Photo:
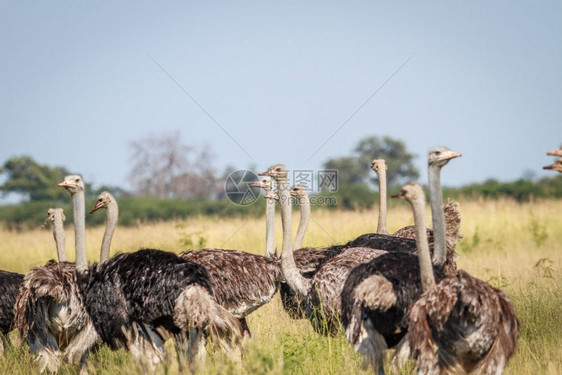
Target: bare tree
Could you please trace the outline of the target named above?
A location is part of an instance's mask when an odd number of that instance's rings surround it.
[[[183,198],[196,197],[204,199],[209,198],[212,188],[216,182],[214,171],[211,162],[212,156],[207,147],[201,149],[184,144],[181,140],[181,135],[180,131],[176,131],[156,136],[150,135],[130,143],[132,168],[129,177],[134,192],[139,195],[149,195],[164,198]]]

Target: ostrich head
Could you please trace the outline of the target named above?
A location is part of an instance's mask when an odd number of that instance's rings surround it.
[[[291,189],[290,193],[292,197],[293,196],[299,198],[303,198],[307,196],[307,193],[306,186],[299,184],[300,185],[296,185]]]
[[[274,179],[276,180],[280,180],[282,179],[286,180],[288,175],[286,168],[284,164],[275,164],[271,166],[270,166],[267,171],[257,174],[260,176],[269,176]]]
[[[391,196],[393,198],[401,198],[405,199],[410,202],[414,202],[422,198],[423,200],[424,195],[423,191],[420,185],[413,183],[409,183],[401,187],[400,192]]]
[[[106,208],[107,208],[112,201],[113,199],[112,195],[109,192],[105,191],[98,195],[96,199],[96,203],[94,207],[90,212],[90,214],[91,214],[99,209]]]
[[[543,167],[543,169],[548,169],[555,170],[562,173],[562,157],[560,157],[556,159],[556,160],[553,164],[546,166]]]
[[[380,171],[384,170],[386,171],[387,170],[387,166],[385,160],[383,159],[373,159],[371,163],[371,166],[374,172],[378,174]]]
[[[436,147],[429,150],[428,155],[428,161],[429,165],[433,165],[435,166],[442,167],[448,163],[451,159],[462,156],[462,155],[451,150],[445,147]]]
[[[58,186],[63,187],[71,194],[74,194],[84,190],[85,186],[81,176],[79,175],[67,175],[69,176],[65,176],[64,181],[58,184]]]
[[[57,216],[60,216],[62,219],[62,221],[65,221],[66,219],[62,208],[49,208],[47,212],[47,214],[48,220],[49,220],[54,223],[55,220]]]
[[[255,183],[249,184],[249,187],[255,187],[264,189],[267,192],[273,190],[273,182],[270,176],[264,176],[264,177],[259,180],[259,181]]]
[[[550,151],[546,154],[548,155],[555,156],[562,156],[562,146],[559,147],[561,148],[554,150]]]

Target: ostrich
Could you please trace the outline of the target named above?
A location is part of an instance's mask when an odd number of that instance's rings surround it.
[[[101,339],[113,349],[124,347],[151,368],[163,360],[164,350],[162,346],[164,338],[156,329],[163,326],[170,333],[190,332],[190,341],[197,352],[190,355],[204,356],[204,349],[198,344],[203,334],[210,335],[228,351],[241,344],[243,328],[238,320],[215,301],[209,277],[205,268],[189,260],[161,250],[143,249],[132,253],[120,254],[103,263],[88,267],[85,257],[85,247],[76,247],[76,273],[79,289],[84,298],[86,308]],[[78,226],[77,237],[84,237],[84,184],[79,176],[67,176],[64,182],[58,185],[65,187],[71,195],[74,208],[80,214],[81,222]],[[115,224],[115,220],[108,220],[107,224]]]
[[[75,279],[68,290],[60,289],[69,296],[73,305],[64,300],[61,304],[56,298],[60,297],[52,292],[49,296],[57,304],[69,308],[71,315],[80,314],[73,320],[83,322],[78,335],[84,338],[76,350],[84,353],[97,342],[97,338],[112,348],[124,347],[151,369],[162,361],[165,353],[162,347],[164,339],[156,329],[165,326],[170,333],[191,332],[194,343],[204,332],[216,338],[227,349],[241,343],[242,327],[239,321],[215,302],[206,269],[174,254],[158,250],[144,249],[130,254],[120,254],[103,263],[89,267],[86,262],[84,234],[85,230],[84,184],[80,176],[70,174],[59,186],[65,187],[72,197],[75,221],[76,265],[69,265],[67,273]],[[29,318],[29,326],[44,326],[46,315],[36,314]],[[47,363],[45,367],[52,371],[56,370],[58,363]],[[85,321],[90,321],[94,329],[87,333]],[[43,289],[47,289],[52,280],[44,280]],[[202,356],[204,352],[198,351],[196,355]]]
[[[326,334],[333,333],[337,330],[336,322],[339,314],[338,307],[339,292],[347,274],[351,268],[376,256],[384,253],[384,251],[367,248],[356,248],[346,249],[326,263],[311,278],[307,278],[302,275],[294,257],[291,230],[292,224],[290,194],[286,167],[280,163],[270,167],[267,171],[262,173],[271,176],[277,183],[283,230],[283,236],[281,260],[283,275],[288,285],[300,298],[304,299],[305,310],[306,316],[310,319],[313,326],[318,332]]]
[[[43,267],[35,267],[26,274],[17,299],[15,310],[16,325],[20,332],[20,336],[28,343],[31,353],[36,355],[40,372],[47,370],[54,373],[60,365],[61,354],[67,362],[73,362],[79,358],[83,366],[87,358],[89,349],[99,343],[100,339],[85,308],[83,298],[77,284],[75,264],[65,261],[64,243],[65,237],[62,223],[65,218],[62,209],[49,209],[47,218],[53,222],[53,233],[57,247],[58,263],[53,260],[48,261]],[[74,220],[76,234],[81,224],[80,215],[80,208],[75,205]],[[79,236],[75,236],[75,246],[82,246],[84,239]]]
[[[556,159],[556,160],[553,164],[546,166],[543,167],[543,169],[548,169],[555,170],[561,173],[562,173],[562,157],[560,157]]]
[[[235,250],[209,249],[183,252],[180,257],[205,268],[209,277],[209,284],[213,291],[216,302],[234,316],[240,320],[245,332],[250,333],[246,322],[245,317],[258,308],[271,300],[277,290],[281,272],[279,262],[275,259]],[[107,210],[106,230],[102,247],[102,253],[109,253],[109,244],[117,222],[118,210],[117,202],[111,194],[104,192],[99,195],[96,204],[91,213],[103,207]],[[198,341],[196,345],[202,345],[203,341]],[[181,336],[176,336],[176,341]]]
[[[66,262],[65,243],[65,234],[63,224],[66,219],[62,208],[49,208],[47,214],[49,219],[52,223],[53,236],[55,240],[57,252],[57,257],[60,262]]]
[[[354,348],[365,356],[376,372],[383,373],[383,361],[386,348],[396,346],[406,333],[407,323],[406,313],[408,309],[422,293],[418,256],[402,252],[395,252],[383,255],[357,267],[350,273],[343,289],[341,304],[342,304],[341,316],[347,338]],[[454,158],[461,155],[447,149],[435,148],[429,151],[428,159],[432,216],[435,230],[434,241],[433,261],[436,277],[440,279],[456,272],[455,253],[446,246],[444,226],[444,218],[439,175],[441,168]],[[423,216],[417,215],[415,219],[416,225],[416,242],[418,246],[418,255],[422,250],[423,238],[427,238],[427,231],[424,227]],[[423,196],[416,194],[417,199],[423,203]]]
[[[520,324],[516,316],[512,305],[505,293],[459,269],[455,274],[444,279],[437,285],[423,285],[424,294],[413,305],[409,314],[407,341],[397,353],[398,362],[404,362],[409,352],[417,362],[419,373],[436,375],[450,372],[488,374],[501,374],[508,361],[514,353],[520,330]],[[430,270],[425,270],[429,278]]]

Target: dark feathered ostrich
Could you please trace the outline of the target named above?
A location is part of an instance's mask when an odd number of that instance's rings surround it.
[[[10,342],[8,334],[14,327],[14,306],[19,292],[19,288],[23,280],[24,275],[17,273],[0,270],[0,348],[0,353],[3,353],[4,349],[4,343],[9,344]]]
[[[79,288],[89,315],[101,340],[112,348],[125,347],[138,359],[151,368],[163,360],[164,351],[161,345],[164,338],[160,336],[157,327],[164,327],[170,333],[189,332],[192,343],[198,343],[204,334],[211,336],[227,350],[236,350],[241,343],[243,329],[238,319],[215,301],[208,273],[204,267],[189,260],[161,250],[145,249],[132,253],[120,254],[100,264],[88,267],[85,258],[85,247],[77,247],[76,274]],[[79,176],[68,176],[61,185],[71,193],[74,207],[80,206],[82,213],[84,205],[84,186]],[[204,355],[203,348],[197,344],[192,346],[192,355]],[[77,236],[83,237],[84,227],[83,222],[78,229]]]
[[[350,273],[343,289],[342,298],[342,320],[348,340],[356,350],[363,354],[376,372],[383,373],[383,361],[386,348],[395,346],[405,336],[407,325],[407,310],[421,294],[420,262],[424,243],[423,239],[428,237],[421,211],[415,218],[416,240],[420,258],[412,254],[395,252],[383,255],[357,267]],[[433,262],[436,266],[435,272],[438,279],[454,274],[456,270],[455,254],[447,248],[445,239],[444,222],[439,174],[441,169],[451,159],[461,155],[444,148],[435,148],[430,150],[428,158],[431,196],[431,206],[435,232]],[[423,197],[416,196],[423,206]]]
[[[546,169],[555,170],[562,173],[562,157],[560,157],[556,159],[556,160],[553,164],[546,166],[543,167],[543,169]]]
[[[181,253],[182,258],[205,268],[209,277],[209,283],[214,293],[214,297],[220,306],[227,310],[235,317],[239,319],[245,330],[249,333],[245,317],[258,308],[271,300],[277,290],[281,272],[279,261],[255,254],[234,250],[212,249],[203,249]],[[106,231],[102,248],[102,254],[109,253],[109,245],[117,220],[118,210],[117,202],[111,194],[105,192],[99,195],[96,204],[91,213],[103,207],[107,210]],[[203,340],[197,344],[203,346]]]

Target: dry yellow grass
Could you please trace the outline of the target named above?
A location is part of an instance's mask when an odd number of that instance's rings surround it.
[[[459,267],[478,277],[504,289],[513,301],[522,325],[522,333],[517,352],[506,372],[510,374],[562,374],[562,340],[559,335],[562,318],[562,279],[561,275],[562,253],[562,201],[543,201],[520,204],[506,200],[494,201],[461,201],[463,239],[459,245]],[[253,335],[241,367],[229,364],[217,353],[210,356],[205,373],[264,373],[319,374],[360,373],[361,360],[349,347],[342,336],[327,338],[315,335],[307,321],[293,321],[286,316],[277,298],[269,305],[263,307],[248,318]],[[260,219],[235,219],[199,218],[190,220],[117,228],[112,247],[112,253],[133,251],[142,247],[163,249],[177,252],[188,249],[190,244],[203,244],[207,247],[240,249],[256,253],[263,253],[264,235],[264,222]],[[23,272],[55,256],[55,248],[50,230],[38,229],[22,232],[12,232],[0,229],[0,269]],[[305,245],[318,246],[344,242],[361,234],[374,231],[376,227],[376,211],[336,212],[319,210],[313,212]],[[124,352],[112,353],[104,349],[91,359],[90,370],[124,374],[135,373],[139,370]],[[28,373],[33,366],[31,357],[21,349],[15,348],[0,360],[0,373]],[[390,209],[388,223],[390,232],[412,222],[412,214],[404,203]],[[87,229],[88,258],[91,262],[97,260],[103,227]],[[70,259],[74,259],[72,225],[67,225],[66,247]],[[277,246],[280,250],[280,219],[276,219]],[[164,371],[175,373],[178,367],[173,363]],[[63,368],[63,372],[73,373],[77,368],[68,366]],[[295,213],[295,229],[299,213]]]

